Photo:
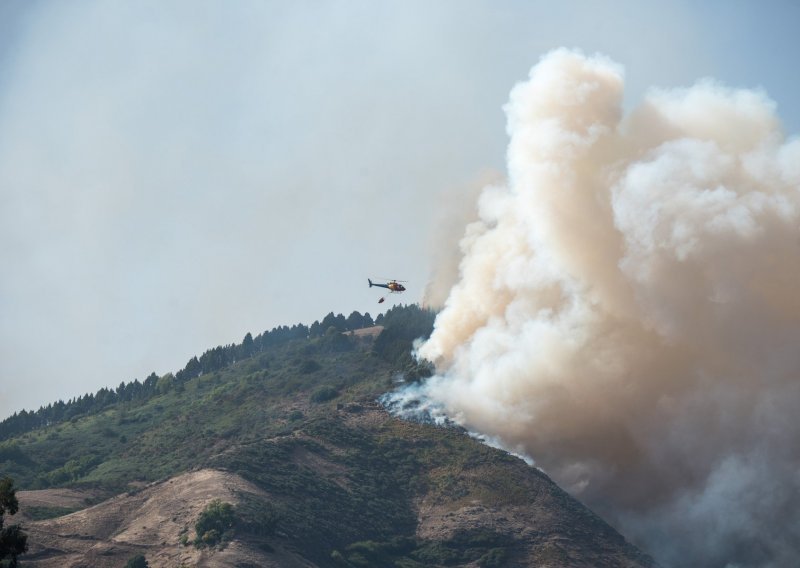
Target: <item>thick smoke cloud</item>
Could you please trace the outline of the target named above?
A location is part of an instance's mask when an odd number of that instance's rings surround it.
[[[435,362],[438,374],[423,386],[424,394],[457,421],[533,457],[537,465],[670,566],[786,566],[796,559],[800,540],[800,422],[795,418],[800,405],[800,140],[785,141],[773,104],[762,92],[730,89],[708,80],[684,90],[652,90],[637,109],[623,116],[624,69],[606,58],[557,49],[543,58],[511,93],[508,105],[508,184],[485,188],[478,201],[479,220],[469,225],[462,240],[458,282],[451,289],[429,340],[419,348],[419,356]]]

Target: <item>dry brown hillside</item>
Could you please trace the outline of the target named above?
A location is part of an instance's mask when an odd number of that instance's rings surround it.
[[[152,567],[200,566],[304,567],[310,565],[290,552],[278,548],[270,554],[246,541],[234,540],[223,550],[198,549],[180,544],[181,536],[187,534],[193,539],[192,527],[201,510],[213,499],[221,499],[235,505],[241,502],[243,497],[269,498],[263,491],[234,474],[206,469],[182,475],[164,482],[152,484],[138,491],[118,496],[97,505],[56,519],[25,523],[31,545],[29,553],[23,557],[25,566],[48,568],[84,567],[91,568],[121,567],[132,556],[143,553]],[[22,511],[32,503],[65,506],[70,499],[52,490],[19,492],[18,497]]]

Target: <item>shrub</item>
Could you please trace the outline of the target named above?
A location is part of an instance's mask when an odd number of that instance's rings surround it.
[[[213,546],[221,541],[228,540],[232,537],[235,518],[233,505],[216,499],[207,505],[200,515],[195,525],[196,536],[195,545],[200,546],[204,545]]]
[[[338,396],[338,392],[337,389],[329,385],[323,385],[317,389],[311,394],[310,398],[311,402],[318,403],[329,401]]]
[[[133,557],[126,562],[125,568],[149,568],[149,564],[147,563],[146,558],[142,555],[138,555]]]
[[[251,535],[263,536],[270,536],[274,533],[281,516],[279,512],[271,503],[251,501],[246,501],[236,507],[236,525],[237,531],[241,530]]]
[[[479,566],[482,568],[495,568],[503,566],[507,557],[507,551],[502,548],[493,548],[479,560]]]

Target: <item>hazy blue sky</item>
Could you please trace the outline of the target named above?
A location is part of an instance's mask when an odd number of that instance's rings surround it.
[[[0,417],[144,376],[178,370],[190,356],[280,324],[310,323],[329,312],[378,311],[378,293],[366,287],[367,276],[409,279],[409,291],[397,300],[419,301],[453,216],[462,215],[472,187],[490,171],[504,171],[505,123],[502,107],[512,86],[549,50],[562,46],[602,52],[626,67],[627,105],[635,105],[648,87],[687,86],[706,76],[736,87],[763,88],[775,102],[789,136],[800,132],[798,73],[800,4],[792,1],[546,2],[446,1],[236,2],[134,2],[1,0],[0,5]]]

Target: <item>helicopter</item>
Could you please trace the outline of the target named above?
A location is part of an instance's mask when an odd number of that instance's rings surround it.
[[[368,277],[369,288],[374,286],[388,289],[392,293],[399,293],[404,292],[406,288],[399,282],[404,282],[406,281],[391,280],[386,283],[375,283],[370,279]],[[382,303],[386,300],[382,296],[378,301],[378,303]]]
[[[404,282],[406,281],[391,280],[385,284],[371,282],[373,281],[368,278],[369,287],[373,287],[373,286],[386,288],[393,292],[401,293],[407,289],[399,282]]]

